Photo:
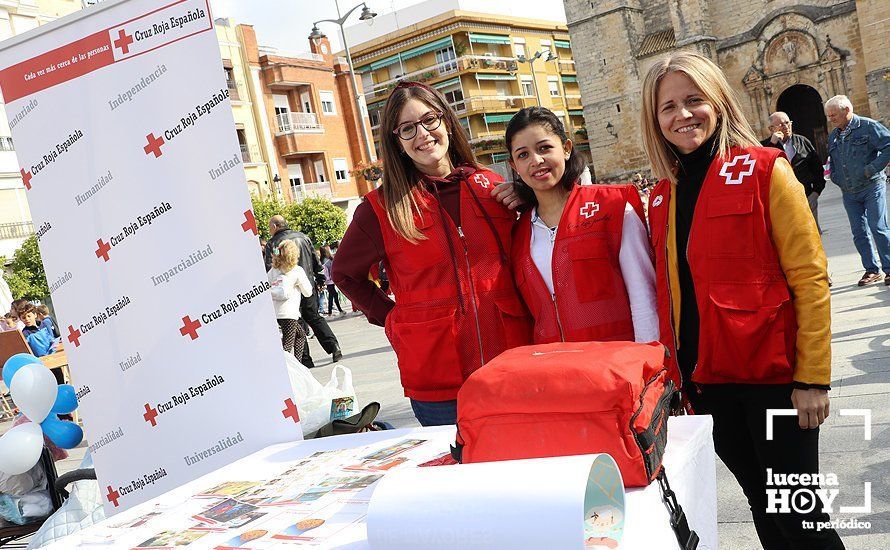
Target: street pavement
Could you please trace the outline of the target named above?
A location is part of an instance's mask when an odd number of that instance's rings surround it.
[[[838,475],[840,493],[834,506],[863,506],[864,483],[871,483],[871,513],[833,514],[831,518],[852,519],[871,522],[871,529],[839,530],[847,549],[854,550],[873,550],[885,547],[890,527],[890,399],[890,289],[882,284],[861,288],[855,286],[863,271],[856,253],[837,187],[830,184],[820,200],[819,212],[832,280],[832,321],[833,341],[831,415],[821,429],[821,471]],[[328,318],[345,354],[341,363],[351,369],[360,406],[375,400],[382,405],[379,419],[391,422],[396,428],[417,426],[408,401],[402,394],[394,354],[381,328],[368,324],[361,315],[350,314]],[[756,550],[760,548],[745,499],[733,477],[718,460],[718,517],[721,548],[733,550]],[[311,371],[322,384],[329,379],[332,368],[330,359],[313,338],[309,344],[317,367]],[[839,416],[841,409],[865,409],[871,412],[871,438],[866,441],[862,416]],[[57,464],[60,473],[76,468],[83,455],[86,442],[72,452],[70,458]],[[0,434],[10,427],[9,421],[0,424]]]

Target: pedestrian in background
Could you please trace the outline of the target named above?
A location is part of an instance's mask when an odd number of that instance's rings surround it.
[[[854,114],[852,104],[845,95],[831,97],[825,104],[826,116],[834,128],[829,135],[829,152],[830,178],[843,192],[843,203],[851,226],[854,244],[860,256],[865,273],[858,282],[859,287],[883,280],[886,285],[890,285],[890,226],[888,222],[886,195],[887,178],[884,170],[890,160],[890,131],[877,121]]]
[[[267,272],[271,267],[272,252],[284,240],[292,240],[300,249],[299,262],[307,276],[316,283],[324,283],[321,264],[310,239],[303,233],[291,229],[282,215],[275,215],[270,218],[269,224],[270,238],[266,243],[265,260]],[[338,362],[343,356],[337,339],[328,324],[319,312],[319,298],[317,289],[313,283],[313,294],[301,300],[301,318],[311,329],[320,344],[326,352],[332,355],[332,362]],[[298,357],[305,366],[311,368],[315,367],[308,345],[304,347],[302,356]]]
[[[346,313],[341,306],[339,298],[339,293],[332,278],[332,272],[333,256],[328,248],[323,247],[319,249],[322,262],[328,299],[327,314],[329,317],[333,312],[333,307],[335,304],[341,316]]]
[[[298,263],[300,251],[295,243],[290,240],[282,240],[278,247],[272,251],[272,266],[267,275],[271,286],[270,290],[277,319],[281,333],[283,349],[299,358],[303,353],[303,349],[306,344],[306,335],[299,323],[301,312],[301,298],[311,297],[313,292],[313,285],[307,276],[304,270]]]
[[[793,132],[793,122],[785,112],[778,111],[769,116],[769,129],[772,134],[761,142],[763,146],[781,149],[785,154],[791,165],[797,180],[803,185],[809,206],[818,227],[818,199],[825,187],[825,182],[823,162],[814,146],[806,137]]]

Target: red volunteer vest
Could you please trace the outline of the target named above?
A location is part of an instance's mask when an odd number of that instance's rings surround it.
[[[564,208],[554,242],[551,268],[554,291],[552,296],[531,256],[530,247],[532,228],[530,210],[524,213],[514,231],[512,261],[518,288],[534,319],[534,343],[634,340],[634,331],[628,295],[618,261],[626,202],[630,203],[644,221],[642,204],[635,188],[629,185],[603,185],[583,186],[575,185]]]
[[[776,157],[784,154],[773,147],[732,148],[728,158],[716,157],[706,174],[694,214],[686,253],[693,280],[700,319],[699,357],[691,379],[697,383],[755,383],[768,384],[791,383],[793,375],[797,327],[790,291],[772,241],[769,205],[770,182]],[[650,194],[649,220],[656,261],[658,309],[662,342],[675,355],[672,309],[680,306],[671,302],[667,259],[667,228],[674,220],[669,220],[670,183],[663,179]]]
[[[455,399],[465,378],[504,350],[531,343],[531,322],[513,283],[509,261],[505,262],[494,231],[502,243],[504,254],[509,254],[515,214],[490,196],[491,186],[503,181],[497,174],[483,170],[475,171],[467,168],[464,181],[459,181],[461,223],[458,227],[430,193],[423,192],[422,216],[415,215],[415,224],[427,238],[414,244],[401,237],[387,221],[387,216],[376,189],[367,196],[379,220],[386,253],[386,268],[396,305],[386,318],[385,331],[396,353],[405,396],[419,400],[440,401]]]

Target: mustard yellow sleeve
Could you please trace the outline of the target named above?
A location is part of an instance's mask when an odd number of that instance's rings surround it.
[[[776,247],[780,263],[790,288],[798,325],[796,348],[796,364],[794,368],[794,381],[799,383],[829,386],[831,379],[831,365],[830,294],[828,284],[827,261],[816,224],[808,205],[803,186],[798,182],[788,161],[783,158],[777,158],[772,173],[769,200],[772,237]]]

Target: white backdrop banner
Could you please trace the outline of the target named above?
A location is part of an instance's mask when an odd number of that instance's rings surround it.
[[[263,266],[218,45],[207,0],[124,0],[105,2],[0,44],[0,82],[51,291],[108,514],[124,510],[271,444],[302,438]]]

